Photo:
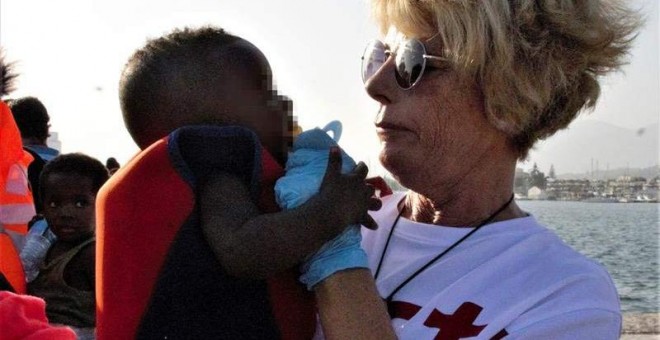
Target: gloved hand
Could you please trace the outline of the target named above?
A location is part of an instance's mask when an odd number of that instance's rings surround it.
[[[354,268],[368,268],[367,255],[360,246],[361,240],[360,225],[351,225],[344,230],[341,234],[326,243],[314,254],[307,258],[300,268],[302,274],[299,279],[302,283],[306,285],[308,290],[312,290],[314,286],[336,272],[347,269]]]

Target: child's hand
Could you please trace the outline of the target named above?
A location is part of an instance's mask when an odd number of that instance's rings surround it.
[[[341,221],[341,226],[346,226],[352,224],[361,224],[370,229],[376,229],[378,226],[368,213],[369,210],[378,210],[381,206],[380,200],[374,196],[375,191],[373,187],[364,181],[368,173],[368,167],[362,162],[358,163],[352,172],[345,174],[341,174],[342,161],[340,149],[337,146],[330,149],[327,169],[322,183],[320,188],[319,195],[323,198],[334,217]]]
[[[366,183],[365,179],[368,172],[367,166],[361,162],[348,174],[341,174],[342,162],[341,153],[338,147],[330,148],[328,166],[320,190],[319,195],[323,202],[323,207],[332,214],[329,218],[338,220],[343,230],[338,236],[324,244],[318,251],[306,259],[300,267],[301,275],[299,279],[310,290],[320,282],[339,271],[354,268],[369,268],[366,254],[360,246],[361,240],[360,224],[371,229],[377,229],[377,224],[369,215],[367,210],[378,210],[381,206],[380,200],[374,196],[374,187]]]

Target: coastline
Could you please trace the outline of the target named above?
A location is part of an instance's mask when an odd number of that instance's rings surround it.
[[[639,200],[621,198],[603,199],[595,199],[591,198],[583,199],[560,199],[538,198],[531,198],[524,196],[515,196],[516,201],[543,201],[566,202],[572,202],[595,203],[605,203],[628,204],[656,204],[660,203],[657,199]]]
[[[641,340],[660,339],[660,313],[623,313],[623,319],[622,334],[621,339],[628,340]]]

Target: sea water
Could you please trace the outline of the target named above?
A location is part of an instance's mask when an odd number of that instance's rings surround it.
[[[660,229],[660,203],[597,203],[554,201],[518,201],[522,209],[534,215],[540,222],[556,232],[564,241],[578,251],[604,265],[612,276],[620,296],[622,312],[630,313],[657,313],[660,309],[659,283],[660,277],[659,257]]]

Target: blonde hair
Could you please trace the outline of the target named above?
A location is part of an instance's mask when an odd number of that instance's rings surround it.
[[[482,90],[488,120],[508,135],[520,158],[524,158],[535,142],[548,137],[567,126],[582,109],[593,108],[600,94],[599,77],[622,66],[640,22],[637,13],[625,7],[620,0],[394,0],[371,0],[376,20],[384,34],[393,27],[407,37],[428,38],[437,34],[444,44],[444,53],[462,74],[473,77]]]

